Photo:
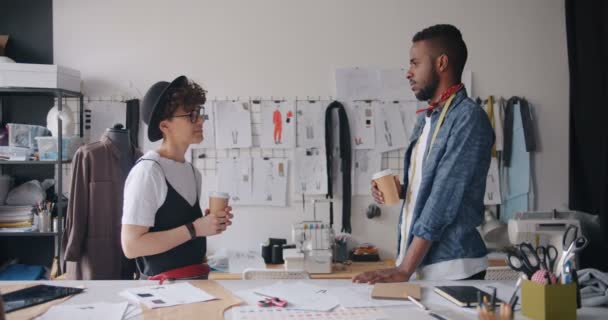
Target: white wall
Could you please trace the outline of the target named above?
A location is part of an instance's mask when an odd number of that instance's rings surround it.
[[[474,95],[523,95],[536,107],[541,149],[535,159],[538,180],[537,201],[539,210],[565,207],[568,194],[568,79],[564,3],[556,0],[471,0],[449,1],[428,0],[406,1],[323,0],[293,1],[284,0],[236,1],[184,0],[168,1],[132,0],[126,1],[54,0],[54,63],[79,69],[83,76],[85,94],[90,96],[137,95],[137,89],[142,93],[156,81],[173,79],[176,75],[185,74],[204,85],[212,97],[283,96],[289,98],[309,96],[335,96],[333,69],[338,66],[406,66],[412,34],[427,26],[438,23],[452,23],[459,27],[469,48],[468,69],[473,71]],[[288,209],[241,208],[237,212],[231,231],[209,240],[210,251],[222,247],[255,248],[270,235],[288,237],[290,223],[304,218],[300,203],[295,203]],[[396,238],[397,209],[385,210],[381,218],[371,221],[364,218],[364,209],[372,198],[357,197],[353,207],[353,233],[360,241],[369,241],[379,246],[385,254],[393,255]]]

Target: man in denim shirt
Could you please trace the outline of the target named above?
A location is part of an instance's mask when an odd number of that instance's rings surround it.
[[[484,208],[483,202],[486,178],[490,163],[494,134],[486,112],[467,96],[466,90],[461,83],[461,77],[467,57],[467,50],[460,31],[452,25],[436,25],[420,31],[414,36],[410,54],[410,67],[406,75],[418,100],[431,102],[429,107],[419,111],[416,125],[406,152],[404,168],[407,168],[403,186],[396,181],[403,203],[399,226],[398,256],[396,267],[363,273],[353,278],[355,282],[395,282],[408,281],[415,271],[419,279],[442,280],[483,279],[488,265],[485,244],[476,228],[482,223]],[[378,203],[383,203],[382,194],[373,183],[372,194]]]

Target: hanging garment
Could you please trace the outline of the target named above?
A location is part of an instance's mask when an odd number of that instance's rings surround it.
[[[327,197],[333,200],[333,184],[332,184],[334,152],[333,144],[334,140],[332,136],[334,132],[332,122],[332,117],[334,109],[338,111],[339,127],[339,141],[342,175],[342,188],[343,192],[342,215],[342,231],[349,233],[352,231],[350,218],[351,212],[351,207],[352,187],[351,183],[352,151],[350,128],[347,115],[344,106],[339,101],[333,101],[327,108],[325,114],[325,137],[327,165],[328,192]],[[333,225],[333,203],[330,203],[330,225]]]
[[[532,128],[532,120],[528,103],[524,100],[517,97],[513,97],[508,100],[505,112],[505,121],[504,126],[505,130],[504,139],[503,167],[501,168],[502,194],[502,208],[500,217],[501,221],[507,223],[509,219],[513,218],[516,213],[529,211],[530,207],[530,197],[532,194],[531,158],[529,153],[535,150],[536,145]]]
[[[123,192],[126,175],[121,168],[120,159],[127,156],[116,147],[108,137],[104,136],[101,141],[92,143],[79,148],[74,157],[71,187],[66,217],[66,228],[62,241],[65,262],[68,279],[83,280],[132,279],[135,271],[135,265],[133,261],[126,258],[123,253],[120,240],[123,199]],[[137,150],[131,150],[135,153],[133,159],[138,159],[142,154]]]

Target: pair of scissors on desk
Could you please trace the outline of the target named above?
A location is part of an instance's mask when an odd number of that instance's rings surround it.
[[[262,300],[258,301],[258,306],[261,307],[272,307],[274,306],[283,308],[287,306],[288,304],[287,300],[282,299],[277,297],[274,297],[263,294],[257,292],[253,292],[257,295],[264,296],[264,300]]]
[[[556,247],[552,245],[545,246],[539,246],[536,248],[536,252],[544,269],[548,270],[551,272],[555,272],[555,264],[557,260],[558,255],[558,251]]]
[[[586,237],[582,236],[578,236],[578,227],[574,225],[567,226],[567,228],[563,236],[562,242],[563,248],[562,254],[559,261],[556,272],[558,275],[562,272],[566,262],[575,258],[576,254],[584,249],[588,245],[588,241]],[[576,263],[576,261],[573,262]]]
[[[530,243],[522,243],[516,246],[516,251],[507,253],[507,263],[513,270],[521,272],[525,275],[531,280],[535,272],[541,269],[541,261],[536,251]]]

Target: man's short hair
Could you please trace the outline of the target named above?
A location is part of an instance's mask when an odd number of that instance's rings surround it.
[[[435,47],[437,51],[437,57],[441,54],[446,54],[449,59],[449,63],[453,65],[458,77],[461,77],[468,54],[466,45],[462,38],[462,34],[455,26],[447,24],[439,24],[427,28],[415,34],[412,41],[415,42],[426,40],[431,42],[433,47]]]

